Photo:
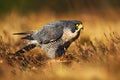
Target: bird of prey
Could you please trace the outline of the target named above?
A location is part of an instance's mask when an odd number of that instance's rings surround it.
[[[83,26],[81,21],[77,20],[61,20],[53,22],[47,24],[40,29],[40,30],[29,32],[14,33],[14,35],[23,35],[25,36],[20,39],[24,39],[29,40],[28,44],[21,49],[16,52],[15,55],[19,55],[26,52],[27,51],[28,51],[37,46],[37,45],[41,47],[41,49],[45,51],[47,56],[50,58],[54,58],[62,56],[66,53],[65,52],[72,42],[76,40],[79,37],[81,29],[83,29]]]

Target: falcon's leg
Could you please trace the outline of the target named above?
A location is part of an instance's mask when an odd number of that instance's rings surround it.
[[[64,55],[65,55],[65,53],[64,46],[59,46],[57,50],[56,51],[55,57],[56,55],[56,57],[60,57]]]

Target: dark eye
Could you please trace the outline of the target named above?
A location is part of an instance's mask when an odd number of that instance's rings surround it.
[[[79,23],[76,23],[75,26],[76,31],[77,30],[79,25]]]

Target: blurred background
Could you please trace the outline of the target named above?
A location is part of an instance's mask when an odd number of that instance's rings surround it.
[[[6,80],[10,79],[15,80],[19,80],[19,78],[22,80],[36,80],[40,79],[45,80],[120,80],[120,46],[120,12],[120,0],[0,0],[0,76],[0,80]],[[33,62],[35,57],[36,57],[35,53],[40,53],[40,48],[31,52],[29,52],[32,56],[27,55],[33,60],[30,60],[28,64],[22,64],[25,62],[20,59],[24,59],[24,57],[19,59],[21,60],[17,62],[9,56],[9,53],[14,52],[22,47],[24,43],[27,43],[20,40],[20,36],[13,36],[12,34],[16,32],[22,32],[26,31],[37,30],[44,26],[45,24],[58,20],[63,20],[63,19],[67,20],[71,20],[75,19],[83,21],[82,22],[85,27],[84,31],[81,32],[81,36],[79,38],[76,42],[72,44],[68,50],[77,60],[75,61],[73,60],[71,64],[65,65],[64,65],[60,63],[55,63],[44,65],[43,64],[44,67],[39,66],[40,68],[35,64]],[[25,71],[19,69],[19,66],[21,69],[21,65],[24,66],[30,67],[31,70]],[[42,61],[36,60],[40,63]],[[11,64],[16,66],[11,66]],[[73,74],[75,73],[80,73],[78,74]],[[84,53],[86,54],[82,54],[82,52]],[[30,75],[34,75],[34,77],[32,76]]]
[[[120,0],[90,0],[92,1],[86,0],[75,0],[77,1],[71,0],[51,0],[53,1],[47,0],[10,0],[12,1],[8,0],[0,0],[0,13],[1,15],[5,15],[11,13],[11,11],[15,10],[21,14],[24,15],[26,15],[32,12],[32,13],[43,12],[45,10],[49,10],[53,12],[57,15],[70,13],[83,12],[87,11],[88,12],[92,12],[97,11],[99,12],[103,10],[111,8],[111,9],[118,10],[120,9]]]
[[[113,26],[117,28],[114,30],[118,30],[117,27],[118,29],[120,18],[119,20],[120,14],[120,0],[90,0],[92,1],[86,0],[75,0],[77,1],[71,0],[33,0],[0,0],[0,27],[2,27],[1,31],[2,30],[7,30],[12,27],[12,31],[11,29],[9,30],[13,32],[18,31],[29,30],[34,29],[34,30],[38,29],[47,23],[53,21],[64,19],[77,19],[82,21],[87,28],[93,28],[99,27],[102,29],[108,27],[110,28],[113,27]],[[87,30],[89,29],[85,29]]]

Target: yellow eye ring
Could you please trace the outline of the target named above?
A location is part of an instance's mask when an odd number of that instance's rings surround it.
[[[77,28],[79,25],[80,24],[76,24]]]

